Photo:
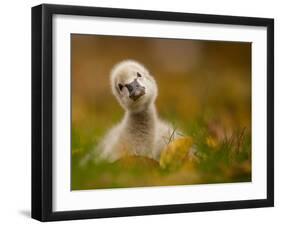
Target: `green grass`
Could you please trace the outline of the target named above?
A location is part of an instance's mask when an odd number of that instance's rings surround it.
[[[94,161],[89,161],[85,164],[80,164],[86,156],[94,152],[97,141],[102,134],[102,131],[92,138],[91,134],[83,133],[74,127],[72,133],[72,190],[109,188],[116,188],[150,186],[178,185],[197,184],[223,183],[234,182],[246,182],[251,181],[251,132],[246,128],[237,129],[232,134],[219,139],[212,135],[203,119],[198,119],[191,122],[186,125],[185,132],[192,137],[196,148],[195,157],[193,160],[187,158],[178,164],[176,168],[161,168],[157,162],[146,158],[135,157],[122,159],[114,163],[108,163],[104,162],[98,163]]]

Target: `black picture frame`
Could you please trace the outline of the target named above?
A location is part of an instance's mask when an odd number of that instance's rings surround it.
[[[265,207],[274,206],[274,19],[260,18],[197,14],[124,9],[58,5],[43,4],[32,8],[32,218],[42,221],[48,221],[113,217],[158,214],[219,210],[250,208]],[[55,212],[52,209],[52,188],[53,184],[52,179],[52,125],[53,121],[52,114],[53,109],[52,78],[52,19],[55,14],[105,17],[143,19],[152,20],[175,21],[234,25],[241,25],[267,27],[267,198],[265,199],[200,203],[188,204],[173,204],[167,205],[101,209]]]

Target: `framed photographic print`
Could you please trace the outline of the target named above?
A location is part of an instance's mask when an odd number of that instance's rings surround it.
[[[274,55],[274,19],[152,11],[43,4],[32,8],[32,217],[41,221],[48,221],[186,212],[261,207],[268,207],[274,205]]]

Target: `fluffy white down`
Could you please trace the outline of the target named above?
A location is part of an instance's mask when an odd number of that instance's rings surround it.
[[[120,104],[125,109],[125,114],[121,122],[109,130],[98,146],[97,149],[98,156],[96,158],[112,162],[122,157],[129,155],[134,155],[143,156],[159,160],[161,151],[163,150],[172,134],[178,135],[170,124],[159,119],[154,103],[158,92],[156,83],[154,79],[145,67],[136,61],[126,60],[116,65],[111,72],[111,82],[112,92]],[[126,88],[127,84],[135,84],[136,89],[135,92]],[[136,95],[137,94],[136,100],[132,98],[132,93]],[[141,94],[138,89],[145,90]]]

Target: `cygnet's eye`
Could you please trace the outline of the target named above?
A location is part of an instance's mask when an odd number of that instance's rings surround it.
[[[142,77],[142,76],[138,71],[137,73],[137,77]]]
[[[118,86],[120,90],[121,92],[123,88],[123,85],[119,83]]]

